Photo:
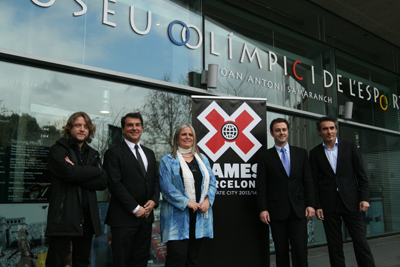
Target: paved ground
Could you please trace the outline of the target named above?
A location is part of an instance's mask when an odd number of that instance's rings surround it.
[[[368,241],[375,259],[376,267],[400,267],[400,235],[394,235],[386,237],[370,239]],[[309,267],[329,267],[329,260],[328,251],[326,246],[321,246],[323,247],[311,248],[308,251],[308,257]],[[351,242],[344,244],[344,249],[347,267],[357,267],[357,264],[354,255],[352,244]],[[275,255],[271,255],[271,267],[276,267],[275,259]]]

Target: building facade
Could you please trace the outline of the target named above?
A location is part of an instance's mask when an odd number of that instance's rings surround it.
[[[0,192],[1,246],[7,257],[0,258],[2,265],[17,248],[10,246],[12,234],[22,228],[28,229],[27,238],[38,247],[35,260],[47,249],[40,230],[46,222],[48,182],[46,168],[47,149],[58,139],[67,119],[72,113],[82,110],[89,114],[98,129],[91,145],[102,154],[120,138],[119,123],[121,116],[131,111],[140,111],[144,117],[143,143],[155,151],[157,160],[171,150],[172,132],[178,124],[191,121],[191,95],[255,97],[267,99],[267,124],[276,117],[285,117],[291,123],[289,143],[309,150],[321,142],[315,127],[315,120],[325,114],[340,117],[339,138],[357,142],[370,181],[371,207],[364,217],[368,237],[400,233],[400,165],[397,160],[400,155],[400,57],[400,48],[371,34],[370,43],[360,40],[346,41],[346,37],[364,30],[338,17],[334,19],[343,22],[342,32],[331,33],[326,30],[333,15],[324,10],[312,16],[306,7],[312,4],[308,1],[286,1],[288,5],[303,7],[304,18],[290,16],[294,7],[278,10],[252,1],[246,6],[238,1],[206,0],[61,0],[40,0],[4,1],[0,2]],[[94,241],[91,266],[107,266],[113,261],[110,252],[111,238],[107,227],[103,227],[104,235]],[[157,219],[153,227],[151,264],[162,266],[166,250],[159,236],[159,225]],[[322,223],[315,218],[310,224],[310,246],[326,243]],[[209,68],[209,64],[217,64],[218,83],[215,89],[201,83],[201,72]],[[104,223],[109,195],[107,190],[98,194],[102,219]],[[21,220],[21,226],[8,227],[15,217]],[[267,147],[273,146],[273,139],[268,137]],[[18,261],[18,253],[13,260]]]

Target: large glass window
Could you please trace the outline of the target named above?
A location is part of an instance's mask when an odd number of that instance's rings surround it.
[[[2,33],[0,37],[0,47],[16,51],[64,61],[78,63],[110,70],[187,85],[193,78],[193,72],[198,73],[202,68],[202,48],[192,49],[185,46],[179,46],[173,43],[170,37],[180,43],[184,41],[181,36],[184,28],[180,23],[176,23],[171,26],[171,35],[168,30],[172,22],[178,20],[187,25],[193,25],[201,31],[197,32],[194,27],[187,27],[191,34],[187,44],[193,47],[200,43],[202,21],[201,16],[201,1],[179,1],[157,0],[135,1],[120,0],[116,1],[83,0],[80,5],[75,1],[55,1],[50,7],[42,7],[32,1],[0,1],[0,23]],[[44,3],[52,1],[36,1]]]
[[[268,103],[323,114],[331,114],[336,115],[336,81],[334,77],[334,63],[333,50],[325,45],[268,22],[264,19],[224,4],[218,1],[206,1],[205,36],[210,39],[210,43],[205,45],[205,64],[219,64],[219,78],[217,91],[236,96],[257,97],[267,98]]]
[[[321,114],[342,115],[341,111],[348,101],[353,103],[353,121],[399,131],[400,79],[398,75],[385,71],[326,45],[306,37],[216,0],[147,0],[129,1],[125,0],[55,1],[49,8],[29,1],[0,1],[0,48],[43,57],[47,59],[74,63],[186,85],[199,86],[199,75],[204,65],[219,64],[217,92],[238,96],[267,98],[268,104],[284,107]],[[133,84],[113,82],[4,62],[0,62],[0,252],[0,266],[16,266],[20,259],[17,252],[21,238],[33,242],[32,251],[37,264],[44,259],[40,255],[48,251],[45,236],[48,190],[50,182],[47,175],[47,155],[49,147],[61,136],[62,127],[72,113],[81,110],[89,114],[97,128],[95,137],[90,145],[102,154],[110,147],[121,141],[120,118],[128,112],[140,111],[144,118],[144,130],[141,142],[154,150],[158,160],[172,148],[172,135],[177,125],[191,120],[191,98],[187,95],[140,87]],[[370,182],[371,194],[371,209],[364,215],[368,236],[400,232],[399,166],[396,161],[399,150],[399,136],[361,128],[342,123],[339,132],[341,138],[354,141],[359,147]],[[274,142],[269,133],[269,124],[274,118],[285,117],[290,123],[289,143],[310,150],[322,141],[315,129],[315,119],[267,111],[268,146],[272,147]],[[112,262],[109,229],[102,224],[103,235],[93,241],[92,266],[107,266]],[[166,249],[159,236],[159,215],[156,211],[156,220],[153,226],[152,246],[150,263],[163,265]],[[308,222],[309,245],[326,243],[322,222],[314,218]],[[108,207],[109,192],[98,192],[100,217],[103,223]]]
[[[338,90],[338,105],[346,108],[346,102],[352,102],[352,119],[357,122],[397,131],[400,131],[400,107],[399,103],[400,87],[400,77],[394,74],[379,68],[342,52],[335,51],[338,79],[341,83]]]
[[[369,236],[400,232],[400,197],[399,193],[400,187],[400,182],[398,178],[400,171],[400,165],[398,161],[398,156],[400,156],[400,136],[388,134],[371,130],[362,129],[349,125],[341,124],[339,131],[341,138],[356,142],[363,160],[367,176],[369,178],[370,188],[371,206],[366,213],[365,220],[367,232]]]
[[[111,146],[122,140],[122,133],[120,129],[120,118],[128,112],[139,111],[143,114],[144,128],[141,142],[155,151],[157,160],[172,149],[172,136],[176,127],[180,124],[191,120],[191,97],[185,95],[143,88],[128,84],[123,84],[8,63],[0,62],[0,200],[2,202],[0,212],[0,245],[6,256],[0,258],[0,262],[5,267],[9,263],[15,267],[20,258],[19,252],[8,259],[18,248],[19,240],[23,237],[33,243],[32,250],[36,261],[40,260],[38,255],[47,252],[47,246],[44,231],[46,227],[47,201],[48,189],[50,182],[47,176],[47,151],[61,136],[62,128],[71,114],[77,111],[87,112],[96,126],[95,137],[90,145],[102,155]],[[102,225],[103,233],[101,237],[94,239],[92,257],[93,266],[103,266],[112,261],[109,244],[110,239],[108,227]],[[159,232],[159,213],[155,214],[156,220],[153,226],[152,248],[150,262],[155,263],[163,262],[165,258],[165,245],[161,243]],[[99,209],[102,224],[104,221],[109,202],[100,202]],[[97,192],[99,201],[107,201],[110,194],[106,191]]]

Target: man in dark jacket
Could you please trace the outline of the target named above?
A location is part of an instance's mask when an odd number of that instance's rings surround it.
[[[282,118],[275,118],[270,125],[270,133],[274,140],[275,145],[268,150],[260,153],[258,160],[257,175],[257,197],[260,220],[264,223],[271,226],[271,232],[275,244],[276,264],[277,267],[290,267],[289,249],[290,244],[291,250],[292,267],[308,267],[307,250],[307,219],[313,217],[315,213],[314,207],[315,201],[313,183],[307,152],[305,149],[293,146],[288,144],[289,132],[289,124],[287,120]]]
[[[49,174],[51,179],[50,198],[46,234],[49,239],[49,248],[46,263],[46,267],[65,267],[65,261],[71,241],[73,246],[72,261],[74,267],[83,266],[87,267],[90,263],[89,259],[93,234],[97,236],[101,235],[101,228],[96,195],[96,190],[104,190],[107,186],[107,176],[101,165],[99,153],[88,145],[94,136],[95,128],[87,114],[83,112],[77,112],[71,115],[63,129],[64,136],[55,143],[50,149],[48,159]]]
[[[111,194],[110,204],[106,218],[105,223],[111,227],[112,240],[113,264],[114,267],[146,267],[148,261],[151,242],[152,226],[154,219],[153,209],[158,206],[160,194],[159,173],[154,152],[140,143],[140,139],[143,131],[143,119],[140,113],[127,113],[121,120],[121,128],[125,139],[119,144],[107,150],[104,157],[104,166],[107,171],[109,179],[109,187]]]
[[[353,242],[354,252],[358,266],[367,267],[375,267],[374,259],[367,241],[362,212],[365,212],[369,207],[369,181],[365,171],[361,156],[355,143],[339,139],[336,136],[338,129],[338,120],[334,117],[321,117],[316,123],[318,133],[323,138],[323,143],[318,145],[310,151],[310,160],[315,187],[316,197],[316,214],[318,218],[323,221],[328,247],[330,263],[332,267],[346,267],[343,248],[342,231],[342,221],[344,222]]]

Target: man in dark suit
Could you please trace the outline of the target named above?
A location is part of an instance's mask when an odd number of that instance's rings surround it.
[[[353,240],[354,250],[358,266],[368,267],[375,266],[374,260],[366,239],[366,233],[364,228],[363,219],[361,211],[366,211],[369,206],[369,183],[363,165],[362,160],[355,143],[337,139],[336,135],[338,128],[338,122],[336,118],[332,117],[322,117],[317,122],[317,129],[324,142],[310,151],[310,159],[316,194],[316,212],[317,216],[323,223],[327,239],[331,267],[345,267],[345,260],[343,250],[342,229],[342,218]]]
[[[315,213],[314,206],[314,191],[307,151],[301,148],[288,145],[289,128],[288,121],[281,118],[277,118],[272,121],[270,125],[270,133],[273,137],[275,142],[275,146],[259,155],[257,171],[257,182],[256,180],[258,207],[261,221],[266,224],[271,226],[272,235],[275,245],[276,263],[278,267],[290,267],[289,254],[289,241],[292,251],[291,255],[292,261],[292,266],[308,266],[307,255],[307,218],[313,217]]]
[[[129,113],[121,119],[122,130],[124,137],[123,142],[107,150],[105,154],[104,166],[109,175],[109,188],[111,192],[111,199],[106,219],[106,223],[111,226],[113,261],[113,266],[118,267],[143,267],[147,266],[150,247],[152,228],[152,223],[154,220],[153,209],[158,205],[160,192],[159,185],[159,178],[158,169],[154,152],[140,144],[140,139],[143,129],[143,120],[140,113]]]

